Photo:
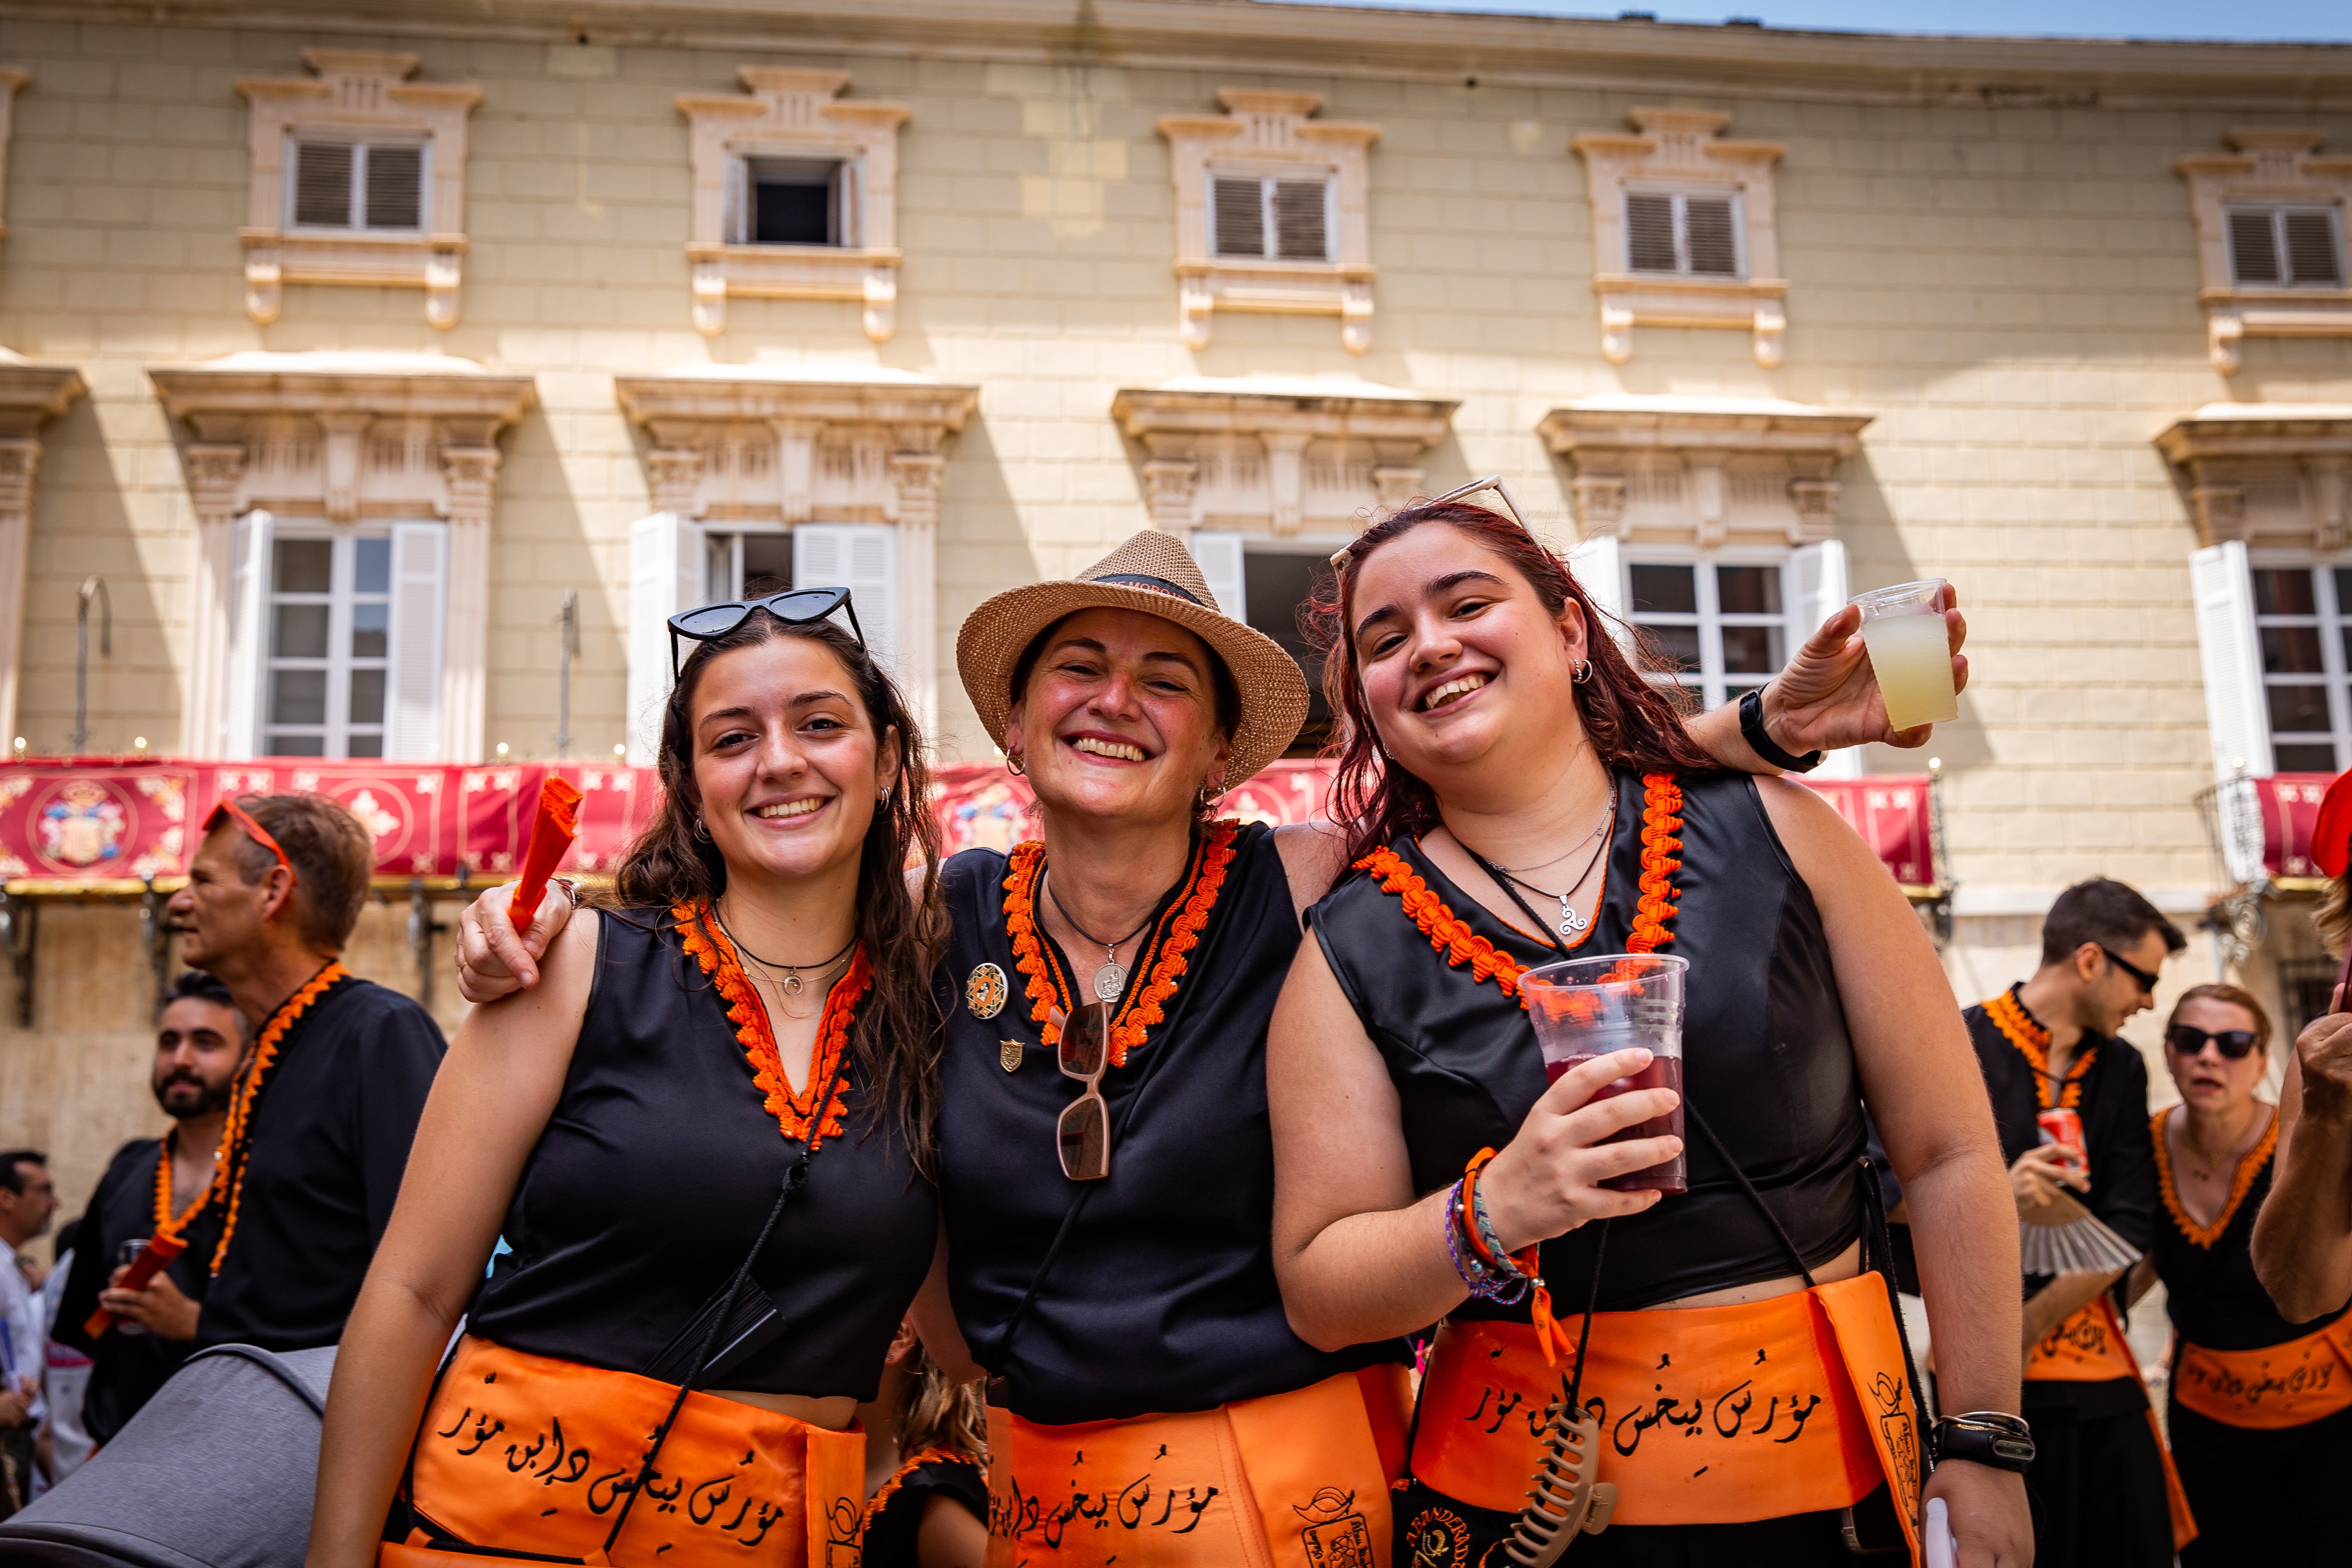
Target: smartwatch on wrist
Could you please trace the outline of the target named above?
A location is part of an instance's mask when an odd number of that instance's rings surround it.
[[[1741,733],[1753,751],[1769,764],[1788,772],[1809,773],[1820,764],[1825,753],[1818,749],[1802,756],[1794,755],[1782,749],[1769,735],[1763,720],[1761,700],[1762,687],[1749,689],[1739,700],[1738,710]]]
[[[1937,1419],[1931,1429],[1931,1447],[1937,1460],[1963,1459],[2012,1473],[2023,1473],[2035,1458],[2036,1447],[2028,1424],[2019,1416],[1997,1412],[1969,1412]]]

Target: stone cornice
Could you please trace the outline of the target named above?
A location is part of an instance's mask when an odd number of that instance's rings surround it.
[[[36,363],[9,355],[0,361],[0,437],[26,437],[35,435],[45,422],[63,413],[73,400],[85,393],[85,385],[78,372],[70,366]]]
[[[1626,92],[1664,86],[1793,97],[2017,107],[2088,107],[2126,103],[2247,103],[2270,110],[2314,112],[2352,104],[2352,46],[1894,36],[1519,16],[1451,14],[1224,0],[1099,0],[1075,12],[1066,0],[814,0],[785,9],[767,0],[346,0],[329,14],[297,0],[0,0],[0,16],[268,29],[366,40],[446,37],[604,44],[1035,59],[1063,63],[1244,68],[1264,73],[1598,86]]]
[[[903,373],[882,373],[866,378],[849,372],[835,376],[780,374],[747,368],[714,366],[686,373],[615,379],[615,394],[630,421],[649,426],[680,421],[761,421],[789,420],[933,427],[946,434],[960,431],[977,405],[979,387],[941,383]]]
[[[1859,450],[1859,435],[1873,420],[1870,415],[1837,412],[1770,400],[1630,397],[1598,398],[1550,409],[1537,427],[1551,451],[1567,455],[1597,449],[1769,453],[1842,459]]]
[[[1412,441],[1424,448],[1444,439],[1458,400],[1424,398],[1384,388],[1350,391],[1345,384],[1320,390],[1312,382],[1269,378],[1206,378],[1201,376],[1150,388],[1123,388],[1114,398],[1111,413],[1127,435],[1143,441],[1156,436],[1297,431],[1316,437]]]
[[[2210,405],[2175,422],[2155,438],[2160,453],[2171,463],[2184,467],[2217,458],[2337,457],[2352,456],[2352,404],[2327,405]]]
[[[414,416],[488,421],[493,431],[518,421],[536,398],[531,376],[488,373],[472,362],[425,355],[395,355],[242,353],[207,363],[151,366],[148,371],[173,416],[201,426],[207,417],[264,414],[362,414],[382,417]]]

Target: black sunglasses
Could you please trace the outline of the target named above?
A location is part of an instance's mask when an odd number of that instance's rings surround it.
[[[2200,1054],[2207,1041],[2212,1043],[2225,1058],[2231,1060],[2242,1059],[2254,1049],[2258,1037],[2255,1032],[2247,1030],[2204,1031],[2184,1024],[2174,1024],[2166,1032],[2167,1046],[2172,1050],[2185,1057],[2194,1057]]]
[[[699,642],[725,636],[739,627],[755,611],[764,610],[787,624],[809,624],[824,620],[839,609],[847,612],[851,629],[862,647],[866,644],[847,587],[791,589],[761,599],[704,605],[667,617],[674,682],[681,676],[680,638]]]
[[[2153,996],[2159,978],[2157,974],[2145,971],[2121,957],[2111,950],[2101,945],[2100,950],[2112,964],[2133,978],[2141,993]]]

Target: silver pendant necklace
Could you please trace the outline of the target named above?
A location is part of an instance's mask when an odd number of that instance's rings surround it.
[[[1512,874],[1515,870],[1535,869],[1556,862],[1572,850],[1533,867],[1504,868],[1463,847],[1498,884],[1508,882],[1543,897],[1557,899],[1561,909],[1558,931],[1562,939],[1573,939],[1590,929],[1591,919],[1577,912],[1572,900],[1589,879],[1608,847],[1606,833],[1616,818],[1617,787],[1612,778],[1607,810],[1591,837],[1601,840],[1577,878],[1562,890],[1555,892],[1535,887]]]
[[[1096,998],[1106,1003],[1115,1002],[1123,994],[1130,971],[1117,961],[1117,950],[1141,934],[1151,922],[1150,915],[1133,931],[1116,942],[1106,942],[1088,933],[1070,916],[1051,888],[1049,867],[1043,875],[1047,897],[1072,930],[1088,942],[1103,946],[1106,953],[1106,963],[1095,972],[1091,984]]]

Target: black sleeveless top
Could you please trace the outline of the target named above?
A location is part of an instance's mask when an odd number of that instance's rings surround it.
[[[2321,1330],[2344,1315],[2345,1308],[2306,1323],[2290,1323],[2278,1312],[2254,1270],[2250,1249],[2255,1220],[2273,1184],[2275,1169],[2275,1118],[2273,1125],[2252,1153],[2237,1174],[2244,1188],[2233,1184],[2231,1199],[2218,1218],[2219,1235],[2208,1227],[2195,1227],[2206,1237],[2202,1243],[2190,1234],[2194,1225],[2180,1204],[2159,1122],[2151,1126],[2164,1213],[2158,1216],[2151,1255],[2167,1290],[2167,1311],[2181,1341],[2214,1351],[2246,1351],[2279,1344]]]
[[[1114,1126],[1108,1178],[1083,1185],[1066,1179],[1057,1162],[1056,1118],[1082,1092],[1044,1045],[1005,922],[1007,857],[991,850],[967,850],[948,861],[944,880],[953,930],[943,983],[950,987],[939,1152],[954,1309],[978,1363],[1006,1379],[1011,1410],[1049,1426],[1195,1410],[1307,1386],[1338,1373],[1403,1355],[1394,1342],[1321,1353],[1289,1331],[1270,1254],[1274,1173],[1265,1075],[1265,1037],[1273,1008],[1300,938],[1282,864],[1269,828],[1240,826],[1222,884],[1160,1021],[1100,1083]],[[1003,1331],[1080,1195],[1085,1204],[1010,1344]],[[1149,939],[1128,989],[1150,984],[1160,943]],[[985,963],[1004,978],[1001,1003],[970,979]],[[1041,954],[1066,976],[1075,966],[1041,931]],[[1080,953],[1074,971],[1083,987],[1101,962]]]
[[[1866,1139],[1857,1072],[1820,915],[1745,774],[1683,778],[1678,909],[1665,923],[1672,939],[1656,951],[1689,961],[1684,1034],[1685,1095],[1718,1133],[1811,1267],[1832,1260],[1860,1235],[1858,1171]],[[1548,1085],[1539,1048],[1526,1011],[1468,963],[1452,966],[1379,876],[1360,870],[1308,911],[1326,957],[1395,1081],[1416,1191],[1447,1188],[1482,1147],[1504,1148]],[[1612,1225],[1598,1305],[1622,1311],[1793,1273],[1790,1257],[1694,1124],[1685,1132],[1689,1191]],[[1598,913],[1574,957],[1623,952],[1637,915],[1645,794],[1641,776],[1618,773],[1616,816]],[[1560,956],[1539,939],[1500,921],[1448,879],[1409,837],[1391,846],[1405,868],[1478,937],[1520,965],[1538,966]],[[1597,1226],[1588,1225],[1543,1245],[1542,1271],[1561,1315],[1581,1309],[1590,1290]],[[1453,1316],[1527,1321],[1529,1303],[1508,1307],[1471,1298]]]
[[[719,995],[663,910],[603,912],[595,978],[560,1102],[525,1167],[503,1230],[509,1247],[474,1303],[468,1331],[517,1351],[636,1373],[651,1364],[744,1259],[801,1145],[783,1137]],[[781,1339],[726,1378],[730,1386],[755,1392],[873,1399],[887,1345],[928,1269],[937,1237],[937,1194],[917,1173],[891,1118],[867,1103],[845,1060],[845,1134],[823,1138],[803,1190],[790,1202],[754,1275],[788,1322]]]

